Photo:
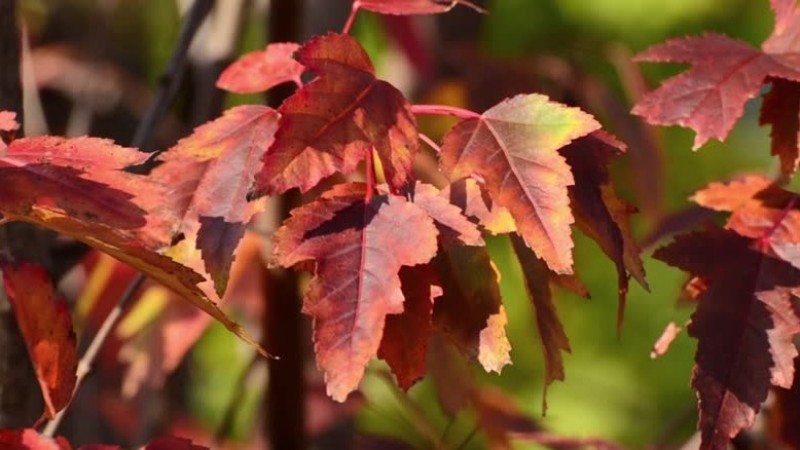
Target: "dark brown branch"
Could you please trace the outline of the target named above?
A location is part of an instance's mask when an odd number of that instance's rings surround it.
[[[263,346],[281,359],[269,360],[269,383],[266,400],[266,413],[265,431],[273,448],[292,450],[307,448],[307,437],[305,433],[305,380],[304,322],[300,312],[301,301],[298,291],[298,278],[294,271],[272,270],[265,273],[267,284],[265,292],[266,304],[264,322],[265,341]],[[301,38],[304,7],[302,0],[271,1],[268,29],[270,33],[269,42],[297,41]],[[269,97],[269,103],[276,107],[293,92],[294,86],[285,85],[274,89]],[[297,197],[284,196],[281,200],[281,220],[288,216],[288,211],[299,203]]]

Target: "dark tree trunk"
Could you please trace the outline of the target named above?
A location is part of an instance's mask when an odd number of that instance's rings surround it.
[[[271,270],[268,277],[264,323],[264,348],[281,359],[269,361],[269,384],[267,394],[266,433],[273,448],[292,450],[307,448],[307,437],[305,433],[305,381],[304,320],[300,313],[301,299],[298,292],[298,281],[296,273],[290,270]],[[302,34],[304,0],[271,1],[268,29],[270,42],[300,41]],[[284,85],[272,91],[269,97],[269,104],[276,106],[292,93],[292,88]],[[280,211],[282,218],[288,216],[288,211],[298,203],[297,196],[283,196]]]

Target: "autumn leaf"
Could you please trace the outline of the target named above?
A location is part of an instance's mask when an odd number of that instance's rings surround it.
[[[576,108],[571,108],[551,101],[545,96],[533,94],[513,97],[488,110],[478,118],[464,120],[451,129],[445,137],[441,155],[441,170],[453,181],[475,174],[482,177],[493,200],[499,205],[507,208],[514,219],[519,233],[525,241],[556,273],[570,273],[572,269],[572,242],[570,226],[574,220],[570,210],[567,188],[575,182],[568,165],[558,151],[573,140],[599,129],[600,125],[589,115]]]
[[[5,220],[29,222],[77,239],[135,267],[172,290],[219,321],[234,333],[262,353],[266,354],[241,326],[231,319],[197,286],[206,280],[201,274],[159,253],[168,249],[176,230],[175,210],[165,206],[184,197],[171,195],[167,186],[151,178],[124,172],[125,167],[143,163],[148,156],[133,149],[121,147],[108,140],[84,137],[72,139],[45,136],[15,140],[0,155],[0,177],[4,182],[4,189],[0,190],[0,210]]]
[[[800,330],[800,322],[793,306],[800,291],[800,271],[784,262],[754,250],[750,239],[740,236],[733,231],[711,226],[704,231],[680,236],[672,243],[656,252],[654,257],[708,281],[707,288],[697,297],[698,305],[687,331],[699,341],[692,385],[697,392],[700,412],[699,428],[702,436],[702,449],[724,450],[741,429],[752,426],[760,406],[766,399],[770,385],[791,388],[794,377],[793,359],[798,355],[793,339]]]
[[[329,395],[340,402],[358,386],[368,362],[378,351],[387,314],[401,314],[404,309],[404,298],[398,273],[402,267],[426,263],[435,255],[437,232],[433,222],[423,210],[401,197],[393,195],[377,195],[365,203],[366,186],[361,184],[345,184],[337,186],[316,201],[295,209],[275,236],[275,253],[279,264],[288,267],[306,261],[315,262],[314,274],[305,296],[303,312],[314,317],[314,337],[318,366],[324,371]]]
[[[294,43],[269,43],[264,50],[251,52],[242,56],[223,71],[216,84],[218,88],[239,94],[259,93],[286,82],[294,82],[301,85],[300,77],[304,71],[304,67],[293,58],[293,54],[301,47]]]
[[[534,308],[539,336],[545,359],[545,379],[542,400],[542,413],[546,415],[547,407],[546,395],[548,387],[556,380],[563,381],[565,377],[561,351],[572,352],[569,342],[555,307],[550,286],[552,272],[548,268],[544,262],[533,254],[518,237],[512,236],[511,242],[522,268],[526,286]]]
[[[0,111],[0,131],[8,132],[9,131],[14,131],[19,129],[19,124],[16,120],[16,113],[9,111]]]
[[[771,90],[764,97],[759,120],[761,125],[771,125],[772,154],[779,157],[781,169],[781,173],[785,176],[789,176],[797,170],[800,154],[798,150],[798,135],[800,131],[800,83],[775,78],[771,80]]]
[[[275,110],[264,106],[249,105],[232,108],[221,117],[199,127],[188,137],[181,140],[172,148],[161,155],[160,159],[163,163],[152,172],[151,177],[169,188],[160,210],[174,216],[174,222],[185,239],[169,252],[170,257],[190,267],[208,272],[212,276],[218,296],[224,295],[235,250],[245,231],[245,226],[255,211],[247,201],[247,195],[257,171],[259,162],[273,141],[279,116]],[[199,257],[197,250],[201,253],[204,265],[196,264]]]
[[[255,194],[278,194],[297,186],[304,192],[315,186],[320,180],[337,172],[351,173],[374,147],[380,158],[388,183],[397,190],[404,185],[412,168],[413,157],[418,147],[416,122],[408,103],[401,93],[390,84],[375,77],[375,72],[367,54],[354,38],[344,35],[331,33],[311,40],[298,51],[298,58],[303,65],[317,73],[318,77],[291,96],[280,106],[281,119],[274,143],[263,159],[263,167],[256,177]]]
[[[78,362],[75,336],[69,309],[64,298],[56,295],[48,275],[42,267],[25,263],[17,267],[5,262],[0,265],[6,292],[17,323],[25,342],[41,388],[45,404],[44,418],[51,419],[70,402],[76,382],[76,375]]]
[[[776,28],[759,50],[743,42],[718,34],[707,34],[702,36],[670,40],[663,44],[652,47],[636,57],[638,61],[686,63],[692,66],[689,70],[667,80],[656,90],[647,94],[633,109],[633,113],[643,117],[652,124],[669,125],[679,125],[693,129],[697,133],[694,143],[694,149],[700,148],[709,138],[724,140],[743,113],[746,101],[758,95],[762,86],[769,77],[800,81],[800,62],[795,54],[799,51],[796,36],[798,27],[790,24],[800,22],[793,0],[776,0],[771,3],[776,16]],[[773,147],[773,154],[781,154],[780,149]]]
[[[19,128],[19,124],[16,120],[16,113],[8,111],[0,111],[0,133],[6,133],[15,131]],[[7,147],[7,145],[4,141],[1,134],[0,137],[0,152],[4,151]]]
[[[5,449],[14,450],[71,450],[72,448],[68,442],[63,437],[51,438],[40,435],[35,429],[28,428],[28,429],[13,429],[0,430],[0,446]]]
[[[419,182],[414,186],[413,197],[413,203],[425,211],[433,219],[439,233],[439,242],[444,245],[456,245],[479,246],[485,245],[480,230],[467,218],[459,207],[449,202],[447,198],[434,186]]]
[[[516,232],[516,226],[513,219],[507,209],[496,205],[482,186],[475,180],[471,178],[464,178],[453,182],[441,190],[441,195],[448,199],[450,203],[459,207],[465,215],[487,232],[496,235]]]
[[[438,284],[435,273],[429,265],[403,267],[399,273],[404,299],[404,309],[402,313],[387,316],[382,340],[377,355],[386,361],[394,374],[400,387],[406,391],[425,375],[427,369],[426,362],[428,343],[433,331],[432,315],[434,300],[440,296],[442,291]]]
[[[382,14],[405,15],[431,14],[447,12],[457,5],[461,4],[480,12],[484,12],[481,8],[474,4],[466,0],[354,0],[360,8]]]
[[[161,437],[154,439],[144,447],[144,450],[208,450],[210,448],[195,444],[189,439],[169,436],[171,437]]]
[[[481,362],[487,371],[499,371],[506,364],[510,362],[510,346],[504,333],[502,302],[499,286],[499,276],[485,247],[446,245],[440,247],[439,251],[431,264],[439,275],[443,293],[434,305],[434,327],[445,335],[466,355]]]
[[[739,234],[757,240],[759,249],[785,261],[800,269],[800,208],[796,194],[774,185],[770,180],[755,176],[749,176],[726,183],[712,183],[705,189],[698,191],[691,199],[703,207],[719,211],[727,211],[732,213],[725,226]]]
[[[627,294],[629,273],[643,287],[649,290],[639,249],[632,235],[629,223],[630,216],[637,211],[634,207],[617,196],[607,168],[613,158],[625,151],[625,145],[609,134],[601,130],[579,139],[560,150],[566,159],[576,180],[574,185],[569,187],[570,202],[579,229],[598,244],[604,253],[614,262],[618,275],[617,279],[619,298],[617,328],[620,333],[623,320]]]
[[[781,443],[787,448],[800,448],[800,414],[797,407],[800,402],[800,384],[796,379],[791,389],[777,388],[773,389],[775,400],[774,404],[770,407],[769,414],[767,418],[768,430],[767,434],[777,441]],[[797,373],[800,360],[795,359],[795,373]]]

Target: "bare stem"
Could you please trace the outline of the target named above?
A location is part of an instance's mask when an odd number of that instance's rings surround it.
[[[73,400],[85,377],[89,374],[100,349],[119,320],[125,307],[133,297],[136,292],[141,286],[145,279],[144,274],[138,273],[126,289],[120,298],[117,304],[111,312],[105,319],[86,351],[79,362],[76,375],[76,383],[73,392]],[[53,437],[59,426],[69,406],[69,404],[50,421],[46,425],[42,433],[44,436]]]
[[[373,149],[371,148],[367,151],[366,160],[366,169],[365,167],[366,175],[367,191],[365,197],[365,203],[368,204],[372,201],[374,195],[375,175],[375,170],[373,158]]]
[[[463,119],[479,118],[481,115],[473,111],[462,108],[444,105],[412,105],[411,107],[412,113],[419,115],[447,115],[457,117]]]
[[[435,151],[436,153],[441,154],[441,148],[433,139],[426,135],[420,132],[419,136],[420,140],[421,140]]]
[[[343,28],[342,34],[349,34],[350,31],[354,23],[360,9],[361,5],[359,0],[354,0],[351,9],[351,11]]]

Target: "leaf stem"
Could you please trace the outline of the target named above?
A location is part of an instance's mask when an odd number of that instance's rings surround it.
[[[361,5],[360,0],[354,0],[351,9],[350,13],[344,26],[341,34],[349,34],[350,31],[354,23],[360,9]]]
[[[365,204],[370,204],[374,196],[375,176],[375,168],[373,158],[373,151],[375,151],[371,148],[367,151],[366,160],[366,177],[367,189],[365,197]]]
[[[145,276],[141,273],[137,273],[120,298],[117,304],[111,312],[105,319],[86,351],[79,361],[76,376],[76,381],[73,393],[73,400],[85,377],[90,373],[93,364],[102,346],[119,320],[124,309],[144,282]],[[51,420],[46,425],[42,433],[44,436],[53,437],[59,426],[69,406],[69,404]]]
[[[419,133],[419,139],[421,140],[430,147],[438,154],[441,154],[441,148],[433,139],[426,135],[422,133]]]
[[[421,105],[412,105],[411,107],[412,113],[419,115],[447,115],[465,119],[479,118],[481,115],[473,111],[467,109],[444,105],[437,105],[423,104]]]

